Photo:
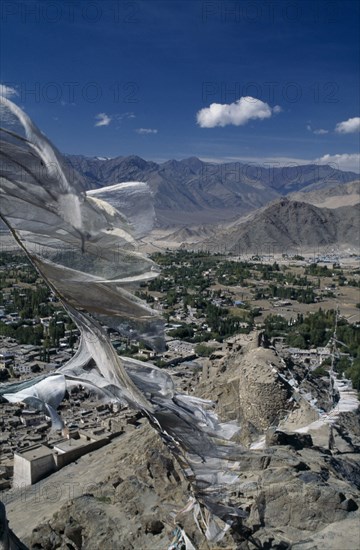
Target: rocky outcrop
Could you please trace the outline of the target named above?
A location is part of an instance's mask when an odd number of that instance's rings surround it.
[[[258,334],[250,337],[241,337],[241,349],[226,357],[219,365],[217,369],[213,369],[197,388],[197,393],[202,396],[216,401],[218,415],[225,420],[236,420],[242,428],[238,439],[245,444],[250,443],[271,426],[276,426],[281,418],[293,408],[293,404],[289,402],[292,392],[291,386],[277,374],[285,367],[273,349],[266,349],[258,346]]]
[[[291,433],[287,433],[283,431],[279,430],[272,431],[269,430],[267,434],[266,441],[267,446],[280,445],[288,445],[296,450],[300,450],[306,447],[313,447],[313,442],[310,434]]]
[[[27,521],[32,533],[26,541],[30,550],[97,550],[101,548],[154,550],[169,547],[176,528],[182,528],[197,549],[220,549],[291,548],[317,540],[321,532],[327,544],[308,548],[338,550],[338,546],[332,544],[330,535],[343,523],[348,526],[348,532],[343,533],[343,548],[352,549],[353,532],[358,528],[360,495],[358,487],[360,470],[355,456],[332,456],[331,452],[304,445],[302,449],[296,450],[291,446],[278,444],[256,451],[245,450],[239,460],[239,478],[234,487],[234,498],[248,514],[247,518],[228,532],[222,541],[209,543],[196,525],[191,512],[184,511],[190,495],[189,488],[180,471],[157,435],[146,424],[133,432],[132,437],[122,436],[107,448],[101,449],[56,473],[51,479],[54,486],[82,477],[77,473],[86,467],[92,483],[79,495],[59,503],[36,502],[38,491],[32,490],[33,500],[27,500]],[[14,501],[10,518],[14,526],[23,521],[23,510],[17,502],[17,521],[14,514]],[[30,513],[33,506],[37,507],[36,517]],[[47,512],[47,519],[37,520]]]
[[[224,420],[237,419],[243,427],[239,437],[244,446],[236,465],[237,480],[232,487],[231,502],[246,512],[246,517],[231,527],[222,540],[209,542],[194,520],[189,500],[192,496],[191,489],[176,461],[146,420],[140,420],[138,427],[114,440],[106,447],[81,458],[30,489],[27,494],[10,491],[7,508],[11,527],[31,550],[96,550],[104,547],[124,550],[168,548],[174,538],[174,530],[178,533],[183,530],[197,550],[226,549],[240,550],[265,549],[336,550],[340,547],[353,550],[360,518],[360,469],[356,441],[360,431],[358,411],[339,414],[338,422],[326,427],[325,437],[316,436],[317,430],[308,433],[295,430],[314,419],[317,413],[300,393],[301,382],[299,373],[288,371],[289,367],[272,349],[258,347],[259,335],[245,336],[234,347],[235,351],[205,370],[202,382],[196,385],[196,393],[217,400],[217,411]],[[71,480],[83,490],[69,494],[60,491],[61,498],[50,498],[53,490],[66,486]],[[296,388],[288,381],[295,380]]]
[[[153,550],[157,548],[168,548],[174,536],[172,531],[180,524],[198,548],[205,537],[197,528],[191,513],[175,517],[187,505],[190,494],[188,484],[185,480],[179,467],[154,430],[146,422],[140,427],[113,440],[108,446],[83,457],[25,491],[10,492],[8,506],[10,524],[31,550],[81,550],[97,550],[101,548]],[[205,543],[204,548],[212,548]]]

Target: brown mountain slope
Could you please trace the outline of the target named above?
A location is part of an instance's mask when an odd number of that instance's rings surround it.
[[[225,250],[237,253],[249,251],[266,253],[267,252],[286,252],[292,248],[306,248],[333,246],[349,247],[354,250],[358,249],[360,242],[360,204],[353,206],[346,206],[335,209],[322,208],[306,203],[282,199],[258,211],[249,219],[220,232],[216,238],[205,240],[201,245],[212,250]]]
[[[290,194],[288,198],[295,201],[298,201],[307,203],[324,208],[338,208],[341,206],[353,206],[360,202],[360,180],[355,181],[318,190],[303,192],[298,192]]]

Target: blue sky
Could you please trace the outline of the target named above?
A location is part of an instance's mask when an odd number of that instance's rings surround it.
[[[135,154],[147,159],[162,160],[195,156],[205,159],[287,163],[323,159],[353,171],[358,166],[359,140],[359,5],[356,1],[294,0],[182,0],[89,1],[55,0],[3,0],[0,7],[1,37],[0,82],[7,87],[2,90],[25,110],[62,152],[94,156],[113,156]]]

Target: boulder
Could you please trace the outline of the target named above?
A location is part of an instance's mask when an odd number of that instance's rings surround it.
[[[267,446],[280,445],[288,445],[292,447],[296,450],[299,450],[305,448],[312,447],[313,443],[312,438],[310,434],[302,433],[290,433],[278,430],[272,432],[268,432],[266,440]]]

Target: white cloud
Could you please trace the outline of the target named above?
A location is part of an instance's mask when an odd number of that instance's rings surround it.
[[[293,166],[311,164],[315,162],[312,160],[289,157],[256,157],[236,156],[214,157],[205,157],[201,156],[201,160],[205,162],[221,163],[238,162],[254,166],[275,167],[273,168],[288,166]]]
[[[157,129],[145,128],[139,128],[135,130],[138,134],[146,135],[149,134],[157,134],[158,132],[158,130]]]
[[[306,129],[316,135],[324,135],[328,133],[329,133],[329,131],[325,129],[313,129],[310,123],[308,123],[306,127]]]
[[[325,129],[315,129],[313,132],[314,134],[319,135],[324,135],[329,133],[329,131]]]
[[[16,89],[12,87],[8,86],[4,84],[0,84],[0,96],[6,97],[8,98],[13,96],[18,95],[18,93]]]
[[[351,133],[360,132],[360,117],[353,117],[355,118],[350,118],[346,121],[341,122],[337,124],[335,128],[335,132],[344,134]]]
[[[268,104],[250,96],[242,97],[235,102],[230,104],[223,104],[213,103],[207,108],[200,109],[197,114],[197,122],[201,128],[212,128],[218,126],[223,127],[227,125],[231,125],[240,126],[245,124],[254,119],[261,119],[270,118],[274,114],[281,112],[281,106],[276,106],[272,109]]]
[[[104,126],[108,126],[111,122],[112,118],[105,113],[100,113],[96,115],[95,118],[97,121],[95,124],[96,127]]]
[[[333,155],[327,154],[315,160],[316,163],[323,164],[328,164],[337,169],[345,171],[351,171],[359,173],[360,171],[360,154],[356,153],[357,154],[335,154]]]
[[[124,113],[118,113],[113,115],[113,116],[117,121],[121,122],[125,119],[129,119],[136,118],[135,114],[132,112],[126,112]]]

